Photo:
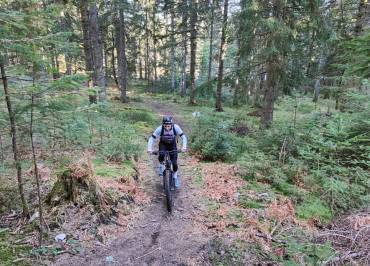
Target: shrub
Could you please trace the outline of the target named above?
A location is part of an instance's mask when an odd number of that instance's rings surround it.
[[[212,120],[203,119],[198,125],[196,129],[190,133],[190,146],[193,152],[197,155],[203,160],[214,161],[220,160],[221,161],[231,161],[235,159],[235,143],[232,142],[236,140],[229,131],[228,133],[228,125],[222,122],[214,123],[211,122]]]
[[[318,198],[310,197],[312,198],[307,198],[303,203],[296,208],[296,213],[299,218],[308,219],[317,219],[321,221],[322,222],[327,222],[331,219],[332,215],[330,209],[327,204]]]
[[[143,148],[142,144],[137,137],[137,134],[133,128],[129,127],[118,127],[114,129],[112,137],[101,149],[101,155],[106,159],[110,161],[121,162],[119,161],[128,160],[133,158],[136,160],[139,156]]]

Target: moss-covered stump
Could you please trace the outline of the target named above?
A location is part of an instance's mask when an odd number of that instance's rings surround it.
[[[54,185],[51,191],[46,198],[46,203],[52,206],[55,206],[62,203],[62,201],[69,201],[78,206],[83,206],[89,204],[94,204],[102,213],[109,214],[109,209],[107,205],[108,199],[99,184],[94,174],[90,158],[89,156],[81,156],[83,157],[68,164],[62,168],[57,176],[57,180]]]

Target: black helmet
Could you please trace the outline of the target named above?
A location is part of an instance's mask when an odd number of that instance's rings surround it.
[[[164,116],[162,122],[162,124],[171,124],[172,125],[173,124],[172,119],[172,117],[170,116]]]

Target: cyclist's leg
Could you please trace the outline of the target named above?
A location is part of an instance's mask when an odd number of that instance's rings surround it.
[[[179,179],[177,171],[178,171],[178,165],[177,160],[178,156],[177,152],[175,153],[171,153],[170,158],[172,163],[173,171],[173,175],[175,182],[175,187],[177,187],[177,189],[180,185],[180,179]],[[176,143],[173,147],[173,150],[177,150]]]
[[[163,176],[163,173],[165,169],[164,161],[164,157],[165,155],[160,153],[166,150],[166,148],[164,144],[160,142],[159,145],[159,153],[158,157],[159,163],[159,176]]]

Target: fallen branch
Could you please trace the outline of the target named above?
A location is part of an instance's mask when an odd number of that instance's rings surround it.
[[[365,255],[365,253],[363,252],[358,252],[354,253],[351,253],[343,256],[339,256],[334,258],[328,262],[326,263],[333,263],[342,261],[346,261],[352,259],[357,258],[363,255]]]
[[[134,259],[134,260],[138,260],[143,258],[144,257],[153,253],[158,250],[162,250],[161,249],[160,245],[159,247],[145,254]]]

